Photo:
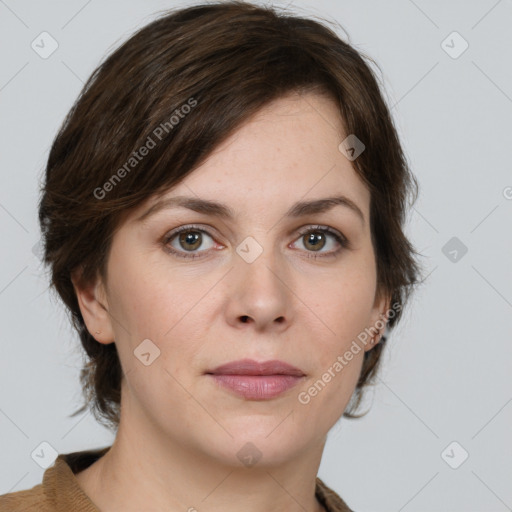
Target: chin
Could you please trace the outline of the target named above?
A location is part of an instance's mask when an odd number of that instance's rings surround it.
[[[222,459],[224,463],[230,465],[251,467],[255,466],[264,467],[278,466],[292,459],[305,449],[308,444],[302,429],[298,430],[298,425],[290,422],[287,429],[285,425],[291,417],[283,421],[287,414],[277,418],[270,416],[262,420],[253,418],[240,419],[235,425],[231,423],[223,423],[232,436],[220,434],[216,441],[210,438],[211,443],[208,448],[215,448],[215,457]]]

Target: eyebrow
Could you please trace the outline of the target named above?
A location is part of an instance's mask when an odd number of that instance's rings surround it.
[[[233,220],[236,216],[234,211],[226,205],[218,202],[194,197],[178,196],[162,199],[156,202],[140,216],[136,220],[136,222],[141,222],[160,211],[165,209],[178,208],[185,208],[196,212],[229,220]],[[298,202],[291,206],[285,214],[286,217],[296,218],[308,215],[322,213],[326,212],[337,206],[342,206],[348,209],[357,215],[364,225],[365,221],[364,214],[354,201],[347,197],[342,195],[337,196]]]

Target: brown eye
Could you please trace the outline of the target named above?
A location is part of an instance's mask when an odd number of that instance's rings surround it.
[[[326,241],[325,240],[325,233],[319,232],[311,232],[303,236],[304,238],[304,246],[308,249],[310,249],[314,251],[318,251],[322,249],[325,245]]]
[[[348,240],[340,233],[329,227],[319,226],[311,227],[302,231],[298,240],[302,243],[304,250],[309,258],[326,257],[324,258],[334,257],[344,249],[350,248]],[[323,251],[324,247],[328,250]]]
[[[194,250],[200,247],[202,243],[202,237],[199,231],[189,231],[188,232],[180,233],[178,237],[180,246],[186,250]]]
[[[193,226],[183,226],[170,233],[164,238],[163,243],[168,251],[177,256],[188,258],[194,258],[199,257],[208,252],[215,244],[211,235],[203,229],[196,228]],[[208,239],[210,240],[210,244],[208,246]]]

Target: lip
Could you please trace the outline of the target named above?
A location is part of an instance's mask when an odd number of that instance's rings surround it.
[[[227,363],[205,373],[219,385],[229,390],[237,395],[249,400],[267,400],[278,396],[295,386],[305,377],[305,373],[300,369],[279,360],[274,360],[259,362],[247,359]]]
[[[243,360],[234,361],[227,363],[207,372],[209,374],[220,375],[242,375],[257,376],[284,375],[301,377],[306,374],[298,368],[279,360],[271,360],[259,362],[249,359],[241,359]]]

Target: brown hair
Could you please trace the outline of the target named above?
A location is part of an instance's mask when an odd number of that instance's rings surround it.
[[[101,63],[89,78],[55,138],[48,159],[39,208],[45,263],[51,267],[51,283],[68,309],[88,358],[80,375],[86,402],[73,416],[90,407],[97,420],[114,429],[119,423],[122,371],[115,343],[105,345],[96,341],[85,326],[71,280],[71,273],[79,268],[84,284],[100,275],[104,277],[111,239],[126,213],[149,198],[169,190],[199,166],[211,152],[263,106],[290,92],[315,92],[328,94],[336,103],[347,135],[356,134],[366,147],[352,165],[371,192],[370,220],[372,240],[376,256],[378,293],[391,296],[391,303],[399,306],[386,328],[391,330],[400,319],[403,307],[419,277],[419,266],[414,257],[416,253],[402,230],[408,194],[414,191],[415,202],[418,184],[409,170],[391,118],[374,75],[357,50],[339,38],[334,31],[319,22],[240,1],[224,1],[169,11],[139,30]],[[363,366],[351,403],[343,415],[354,419],[363,391],[377,371],[384,344],[380,343],[364,354]]]

